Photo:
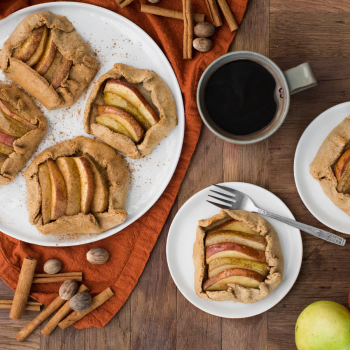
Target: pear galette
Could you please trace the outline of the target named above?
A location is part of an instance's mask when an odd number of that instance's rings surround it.
[[[173,96],[169,88],[161,78],[155,72],[145,69],[139,69],[123,64],[115,64],[113,69],[100,77],[93,89],[87,102],[84,114],[84,127],[86,132],[94,135],[114,148],[131,158],[138,159],[150,154],[154,148],[177,124],[176,107]]]
[[[97,61],[90,47],[80,36],[66,17],[47,11],[32,14],[22,20],[4,44],[0,56],[0,66],[6,76],[22,87],[42,103],[47,109],[51,110],[73,105],[85,88],[90,84],[98,69]]]
[[[125,208],[127,198],[129,179],[127,169],[121,156],[116,153],[112,148],[101,142],[81,136],[49,148],[44,151],[34,159],[25,172],[28,196],[29,223],[36,225],[39,231],[44,234],[91,233],[101,233],[124,222],[127,215]]]
[[[207,300],[228,301],[247,303],[254,303],[264,298],[282,282],[284,262],[278,234],[269,222],[256,214],[240,210],[221,210],[220,214],[204,220],[199,220],[193,251],[193,258],[195,270],[195,290],[198,296]]]
[[[323,142],[310,166],[310,173],[320,184],[324,192],[332,201],[336,206],[350,216],[350,115],[331,131]]]
[[[45,135],[47,130],[47,121],[33,101],[27,94],[17,87],[0,83],[0,185],[7,185],[13,180],[15,175],[25,164],[29,159]]]

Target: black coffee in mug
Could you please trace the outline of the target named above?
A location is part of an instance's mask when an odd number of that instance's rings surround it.
[[[210,117],[217,126],[230,133],[236,135],[248,135],[263,129],[274,119],[279,107],[276,101],[276,81],[273,75],[262,65],[250,60],[235,60],[224,65],[215,71],[210,78],[205,89],[204,100],[205,105]]]

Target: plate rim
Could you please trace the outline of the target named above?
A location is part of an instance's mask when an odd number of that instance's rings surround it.
[[[297,174],[298,173],[297,169],[298,165],[296,160],[300,158],[301,150],[301,143],[305,134],[309,132],[314,126],[319,118],[324,118],[327,114],[333,112],[331,111],[348,105],[350,111],[350,101],[346,101],[335,105],[327,109],[321,113],[316,117],[314,119],[306,128],[299,139],[295,152],[293,164],[293,172],[295,184],[299,195],[302,201],[310,213],[319,221],[326,226],[338,232],[346,234],[350,234],[350,230],[347,232],[339,229],[339,227],[334,227],[327,222],[325,222],[323,218],[316,214],[310,206],[310,204],[304,194],[301,190],[300,180]],[[335,127],[339,124],[333,126],[329,132]],[[329,133],[324,137],[326,138]],[[322,188],[319,190],[323,191]],[[341,209],[338,208],[342,213]],[[336,207],[334,203],[332,204]]]
[[[177,117],[179,121],[179,115],[183,120],[182,127],[180,131],[178,143],[180,146],[176,155],[173,159],[178,159],[170,165],[168,176],[163,183],[163,188],[159,194],[159,196],[155,196],[153,200],[148,203],[132,221],[120,230],[117,229],[119,225],[110,230],[118,230],[107,235],[103,236],[105,232],[100,234],[89,236],[86,241],[80,242],[76,242],[72,239],[60,242],[48,242],[38,243],[39,238],[34,242],[20,237],[16,234],[12,234],[2,231],[1,232],[20,241],[40,246],[63,247],[78,246],[93,243],[112,236],[124,229],[128,227],[136,221],[149,210],[150,210],[163,194],[170,182],[176,170],[181,156],[185,133],[185,107],[179,82],[173,68],[168,59],[156,42],[152,39],[150,35],[137,25],[130,20],[117,13],[105,8],[87,3],[60,1],[61,2],[44,3],[31,6],[18,10],[6,17],[2,21],[5,25],[10,21],[16,21],[16,17],[20,16],[24,14],[28,16],[33,13],[41,11],[53,11],[58,7],[75,7],[87,9],[91,11],[100,11],[110,16],[115,16],[118,22],[130,28],[135,33],[144,38],[148,38],[148,46],[151,42],[151,47],[155,49],[154,54],[162,56],[169,72],[173,74],[175,93],[179,99],[174,101],[181,106],[177,107]],[[87,92],[93,82],[87,87]],[[21,22],[17,19],[17,25]],[[176,127],[181,128],[178,124]]]
[[[240,319],[252,317],[256,316],[265,312],[269,310],[275,306],[284,299],[293,287],[297,280],[299,276],[302,264],[303,258],[303,243],[301,233],[299,229],[293,228],[298,230],[299,236],[298,234],[301,253],[301,257],[300,262],[296,276],[293,282],[290,287],[282,297],[282,298],[269,307],[263,311],[247,316],[235,317],[231,316],[225,316],[210,312],[195,304],[190,300],[186,296],[177,283],[174,277],[174,274],[171,268],[169,261],[169,235],[172,229],[174,223],[178,215],[188,202],[195,197],[201,193],[209,189],[213,185],[210,185],[196,193],[187,200],[178,211],[175,216],[170,226],[168,233],[166,247],[166,255],[168,268],[171,276],[176,286],[181,293],[192,305],[196,307],[202,311],[215,316],[223,318],[232,319]],[[236,184],[241,184],[259,188],[267,192],[272,195],[278,200],[287,208],[292,218],[295,220],[294,215],[288,207],[280,198],[270,191],[260,186],[253,184],[245,182],[239,182],[226,182],[218,183],[218,185],[225,185],[229,184],[234,186]]]

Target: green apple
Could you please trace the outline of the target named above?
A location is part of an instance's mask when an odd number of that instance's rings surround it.
[[[295,329],[295,339],[298,350],[350,350],[350,311],[343,306],[335,302],[329,301],[318,301],[305,308],[298,318]]]

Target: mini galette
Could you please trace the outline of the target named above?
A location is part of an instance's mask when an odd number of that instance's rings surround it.
[[[139,69],[120,63],[114,65],[113,69],[101,76],[95,85],[88,99],[84,114],[84,127],[86,132],[94,135],[114,148],[131,158],[138,159],[150,154],[154,148],[177,124],[176,107],[173,96],[169,88],[165,83],[155,72],[145,69]]]
[[[4,44],[0,56],[0,66],[5,75],[24,89],[41,102],[47,109],[51,110],[73,105],[83,91],[90,83],[98,71],[98,63],[90,47],[79,35],[72,24],[66,17],[46,11],[32,14],[21,21]]]
[[[0,83],[0,185],[8,185],[14,178],[16,173],[19,172],[29,159],[45,135],[47,130],[47,121],[33,101],[27,94],[17,87]]]
[[[310,166],[310,173],[320,184],[324,192],[332,201],[336,206],[350,216],[350,115],[331,131],[323,142]]]
[[[34,159],[25,172],[25,176],[27,185],[29,218],[31,224],[36,225],[39,231],[44,234],[93,233],[101,233],[124,222],[127,215],[125,208],[127,197],[129,181],[128,171],[121,156],[116,153],[112,148],[101,142],[81,136],[48,148]]]
[[[228,301],[247,303],[254,303],[264,298],[282,282],[284,262],[278,234],[269,222],[256,214],[239,210],[221,210],[220,214],[204,220],[199,220],[193,251],[193,258],[195,270],[195,290],[198,296],[207,300]]]

